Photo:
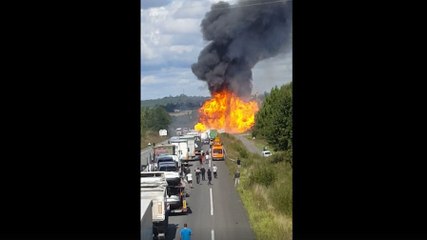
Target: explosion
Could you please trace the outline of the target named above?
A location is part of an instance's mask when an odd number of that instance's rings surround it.
[[[199,110],[199,122],[194,127],[194,129],[200,132],[204,131],[207,129],[214,129],[223,130],[229,133],[241,133],[250,129],[255,124],[255,114],[259,109],[256,101],[244,101],[230,91],[224,90],[223,91],[213,94],[213,98],[205,102]]]

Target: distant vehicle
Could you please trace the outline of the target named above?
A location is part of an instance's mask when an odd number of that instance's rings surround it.
[[[273,154],[269,151],[267,149],[266,151],[262,151],[263,158],[264,157],[269,157]]]
[[[181,128],[177,128],[176,131],[176,135],[180,136],[183,135],[182,129]]]
[[[159,132],[159,136],[167,136],[167,130],[165,129],[160,129]]]
[[[212,128],[209,132],[209,138],[212,140],[216,138],[218,133],[217,134],[217,130],[213,129]]]

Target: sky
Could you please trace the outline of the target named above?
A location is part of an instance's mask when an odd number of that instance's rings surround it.
[[[190,96],[210,96],[206,82],[197,79],[191,70],[191,65],[196,62],[200,51],[209,43],[203,40],[200,24],[206,12],[208,12],[212,3],[220,2],[217,0],[141,0],[141,100],[154,99],[183,94]],[[252,70],[253,74],[253,94],[269,92],[273,86],[278,86],[292,81],[292,51],[258,62]],[[237,0],[222,0],[234,4]]]

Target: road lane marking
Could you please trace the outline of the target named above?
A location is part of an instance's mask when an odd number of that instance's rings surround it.
[[[211,168],[212,167],[212,163],[210,159],[209,160],[209,167]]]
[[[214,237],[214,230],[212,228],[211,233],[211,240],[212,240],[216,239]]]
[[[213,214],[213,199],[212,188],[210,188],[210,210],[212,216]]]

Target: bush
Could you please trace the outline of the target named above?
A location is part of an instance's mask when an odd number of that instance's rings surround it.
[[[254,184],[255,183],[267,186],[271,185],[275,180],[276,179],[276,175],[272,167],[263,166],[259,166],[259,168],[255,169],[253,173],[254,174],[251,174],[249,178],[250,184]]]
[[[288,151],[281,151],[273,154],[270,158],[271,163],[276,163],[285,162],[291,165],[292,167],[292,151],[290,150]]]

